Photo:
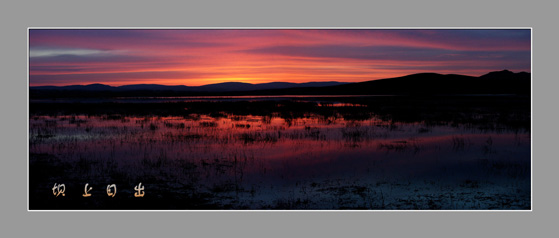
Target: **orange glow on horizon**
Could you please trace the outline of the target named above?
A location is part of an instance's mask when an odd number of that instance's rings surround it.
[[[29,75],[31,86],[61,85],[82,85],[100,83],[115,86],[131,84],[152,84],[198,86],[224,82],[262,83],[273,82],[284,82],[299,83],[323,81],[357,82],[396,77],[417,73],[431,72],[445,74],[460,74],[478,76],[493,71],[508,69],[512,71],[531,71],[531,53],[530,30],[30,30],[29,39],[30,50]]]

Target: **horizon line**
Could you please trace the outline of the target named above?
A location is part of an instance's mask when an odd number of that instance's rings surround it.
[[[524,71],[514,72],[507,69],[502,70],[490,71],[486,73],[476,76],[461,74],[453,74],[455,73],[446,74],[431,72],[426,72],[416,73],[387,78],[380,78],[362,81],[347,82],[337,81],[317,81],[299,82],[277,81],[273,81],[261,83],[251,83],[239,81],[222,81],[224,82],[206,84],[194,86],[190,86],[182,84],[176,85],[171,85],[152,83],[139,83],[127,84],[113,85],[100,82],[95,83],[83,84],[77,84],[55,85],[51,84],[37,85],[33,85],[29,83],[28,87],[55,87],[78,86],[103,85],[113,87],[118,87],[136,85],[153,85],[175,87],[175,86],[194,87],[199,87],[211,85],[215,85],[229,83],[240,83],[245,84],[256,85],[274,83],[290,83],[295,84],[318,83],[326,83],[331,82],[347,84],[356,83],[366,82],[378,80],[390,79],[404,77],[413,75],[424,74],[454,75],[459,75],[473,77],[480,77],[487,74],[494,72],[499,72],[508,71],[516,74],[521,73],[530,73],[532,72]]]

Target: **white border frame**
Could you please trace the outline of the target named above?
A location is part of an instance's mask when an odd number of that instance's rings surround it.
[[[533,97],[533,27],[27,27],[27,122],[27,166],[27,212],[285,212],[289,213],[294,212],[388,212],[480,212],[533,212],[534,208],[533,183]],[[530,30],[530,51],[531,60],[530,64],[531,88],[531,114],[530,119],[531,123],[530,140],[531,167],[530,170],[531,187],[530,210],[30,210],[29,207],[29,116],[29,58],[29,31],[36,29],[73,29],[77,30],[82,29],[143,29],[148,30],[153,29],[182,30],[209,29],[207,30],[227,29],[231,30],[242,29],[264,30],[267,29],[306,30],[321,29],[325,30],[332,29],[340,29],[387,30],[394,29],[409,30],[432,29],[438,30],[466,29],[476,30],[479,29],[495,29],[493,30],[507,29]]]

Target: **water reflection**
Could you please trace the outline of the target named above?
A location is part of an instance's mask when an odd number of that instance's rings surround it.
[[[115,181],[122,182],[147,181],[145,186],[157,184],[162,193],[173,191],[169,196],[174,196],[179,200],[184,197],[205,196],[203,203],[217,209],[472,209],[525,209],[530,207],[530,132],[521,130],[504,128],[491,130],[450,122],[398,122],[374,116],[364,120],[353,120],[342,117],[318,115],[309,113],[301,117],[292,117],[226,114],[216,117],[204,114],[189,114],[185,116],[127,116],[115,114],[99,115],[82,115],[32,116],[29,125],[30,152],[32,160],[46,155],[55,157],[63,167],[66,180],[97,182]],[[340,105],[345,107],[358,105]]]

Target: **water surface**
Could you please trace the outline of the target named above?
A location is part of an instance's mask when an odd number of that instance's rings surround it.
[[[31,172],[41,175],[41,181],[33,182],[32,188],[47,194],[55,182],[68,184],[68,193],[75,191],[76,195],[67,197],[69,205],[41,194],[45,201],[35,203],[39,207],[94,209],[127,209],[126,203],[132,208],[157,209],[530,209],[530,190],[531,138],[529,129],[500,119],[502,112],[485,112],[476,107],[468,115],[469,121],[434,118],[427,120],[401,120],[400,112],[377,113],[378,103],[329,100],[310,100],[303,98],[304,105],[313,104],[313,110],[305,109],[298,113],[294,108],[283,111],[263,113],[259,110],[211,113],[197,113],[196,104],[183,107],[184,115],[137,115],[108,112],[99,114],[67,113],[31,113],[29,129]],[[140,182],[146,186],[145,203],[130,202],[134,185]],[[116,182],[121,200],[107,200],[103,187]],[[79,197],[86,182],[99,189],[93,193],[97,200],[87,201]],[[278,108],[285,108],[286,102],[272,102]],[[290,103],[298,103],[301,99],[290,99]],[[444,116],[448,109],[438,109]],[[366,114],[357,117],[357,112]]]

